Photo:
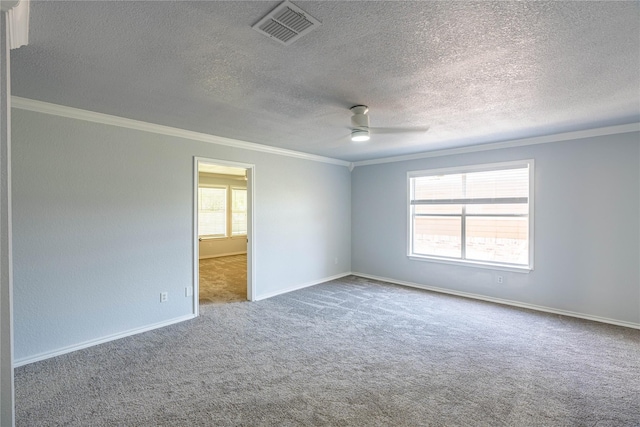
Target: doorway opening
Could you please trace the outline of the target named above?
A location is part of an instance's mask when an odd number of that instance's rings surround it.
[[[194,287],[194,314],[198,315],[198,308],[200,304],[220,303],[253,300],[253,253],[252,247],[253,221],[253,191],[254,165],[195,157],[194,162],[194,264]]]

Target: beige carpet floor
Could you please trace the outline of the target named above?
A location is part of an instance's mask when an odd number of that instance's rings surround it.
[[[247,256],[246,254],[204,259],[199,261],[200,274],[199,279],[199,300],[200,304],[205,304],[222,303],[243,301],[247,301]]]

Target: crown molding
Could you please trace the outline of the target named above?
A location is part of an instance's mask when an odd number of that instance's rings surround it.
[[[28,44],[29,32],[30,0],[0,0],[1,8],[2,12],[5,12],[7,17],[8,29],[7,37],[9,41],[10,49],[15,49]]]
[[[7,12],[18,4],[20,0],[0,0],[0,11],[3,12]]]
[[[95,112],[60,105],[16,96],[12,96],[11,100],[13,108],[120,127],[226,146],[325,163],[348,167],[351,172],[355,167],[413,160],[493,150],[571,140],[600,136],[611,135],[640,131],[640,123],[636,123],[569,132],[543,136],[448,149],[429,151],[406,155],[388,157],[352,162],[255,143],[223,137],[166,126]]]
[[[12,96],[11,101],[14,108],[51,115],[109,125],[136,130],[226,146],[284,156],[349,167],[350,162],[332,158],[316,155],[255,143],[212,135],[120,117],[106,114],[89,111],[21,97]]]
[[[612,126],[579,131],[575,131],[544,136],[521,139],[456,148],[430,151],[406,155],[374,159],[354,162],[351,167],[371,165],[405,161],[444,156],[477,152],[548,143],[579,139],[600,136],[620,134],[640,131],[640,123],[634,123],[622,125]]]

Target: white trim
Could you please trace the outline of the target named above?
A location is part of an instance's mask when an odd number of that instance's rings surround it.
[[[3,12],[7,12],[14,7],[21,1],[19,0],[1,0],[0,3],[0,11]]]
[[[256,296],[255,301],[263,300],[283,294],[302,289],[316,285],[348,276],[354,274],[350,272],[346,272],[331,276],[305,283],[291,286],[285,289],[280,290],[263,294]]]
[[[6,15],[8,19],[8,31],[7,36],[9,40],[10,49],[15,49],[28,44],[29,40],[29,26],[30,4],[30,0],[21,0],[17,2],[11,0],[6,7],[3,3],[2,10],[6,11]]]
[[[601,136],[635,132],[640,131],[640,123],[627,124],[579,131],[568,132],[551,135],[498,142],[467,146],[463,147],[430,151],[406,155],[389,157],[353,162],[351,168],[361,166],[398,162],[428,158],[493,150],[532,145],[556,142]]]
[[[420,284],[383,277],[356,272],[353,272],[352,275],[364,278],[381,281],[389,283],[441,293],[454,295],[472,299],[481,300],[511,306],[577,318],[631,328],[636,329],[640,329],[640,323],[629,322],[581,313],[532,304],[481,295]]]
[[[12,108],[115,126],[221,145],[325,163],[333,164],[348,167],[351,172],[355,167],[404,161],[500,149],[570,140],[640,131],[640,123],[635,123],[562,133],[550,135],[454,148],[422,152],[413,154],[380,158],[368,160],[352,162],[271,146],[212,135],[105,114],[15,96],[11,96]]]
[[[161,125],[90,111],[20,97],[12,96],[12,107],[24,110],[63,117],[132,129],[142,131],[215,144],[220,145],[272,154],[349,167],[350,162],[332,158],[295,151],[266,145],[217,136]]]
[[[240,252],[235,252],[227,253],[212,255],[207,256],[199,257],[199,260],[216,258],[228,256],[232,256],[237,255],[247,254],[247,251],[238,251]]]
[[[209,235],[200,235],[199,237],[199,241],[203,242],[204,241],[218,241],[227,240],[231,238],[232,237],[228,236],[220,234],[220,235],[211,234]]]
[[[199,175],[198,158],[194,156],[193,163],[193,172],[192,195],[193,199],[192,204],[192,258],[192,312],[194,316],[199,316],[199,254],[200,238],[198,234],[198,208],[199,186]]]
[[[105,336],[101,338],[85,341],[81,343],[61,348],[53,351],[40,353],[36,355],[14,361],[14,368],[69,353],[94,346],[145,332],[161,328],[195,318],[195,315],[190,314],[162,322],[160,322],[138,328],[131,329],[127,331]]]
[[[254,302],[257,292],[257,286],[255,262],[255,251],[256,233],[255,220],[257,216],[256,211],[255,197],[256,193],[256,171],[255,164],[245,170],[247,170],[247,182],[246,186],[247,192],[247,248],[247,278],[248,282],[247,291],[247,299]]]
[[[12,194],[11,113],[11,58],[9,42],[10,22],[9,15],[3,11],[0,15],[0,238],[0,390],[0,425],[8,427],[15,425],[15,393],[13,364],[14,360],[14,308],[13,296],[14,288],[13,277]]]
[[[451,259],[434,256],[423,256],[408,254],[407,258],[414,261],[427,262],[434,262],[444,264],[454,265],[462,267],[467,267],[506,271],[520,273],[525,273],[527,274],[533,271],[533,267],[525,266],[520,266],[487,262],[451,258]]]
[[[535,254],[535,198],[535,160],[532,158],[528,159],[529,165],[529,214],[528,218],[529,226],[528,234],[529,246],[529,263],[528,267],[530,270],[534,270]]]
[[[407,171],[408,178],[438,175],[443,175],[461,173],[468,173],[487,172],[505,169],[520,168],[524,165],[528,166],[534,162],[534,159],[524,159],[520,160],[517,160],[501,162],[485,163],[464,165],[442,168],[415,170]]]
[[[286,289],[258,296],[253,301],[262,300],[290,292],[352,275],[373,280],[430,291],[501,304],[572,317],[620,326],[636,329],[640,329],[640,323],[629,322],[552,308],[475,294],[451,290],[388,278],[356,272],[347,272],[303,284],[290,287]],[[42,353],[15,361],[13,366],[15,368],[97,345],[134,335],[165,327],[174,324],[193,319],[196,315],[191,314],[166,321],[156,323],[138,328],[69,346],[54,351]]]

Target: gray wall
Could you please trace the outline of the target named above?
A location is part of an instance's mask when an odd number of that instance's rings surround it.
[[[192,255],[193,156],[255,164],[255,259],[257,298],[262,298],[352,271],[382,277],[627,322],[640,323],[640,247],[640,135],[636,133],[359,167],[351,175],[345,167],[19,110],[13,110],[13,199],[15,346],[17,364],[110,337],[186,317],[192,313],[191,299],[184,297],[184,288],[191,285]],[[535,270],[528,274],[500,271],[506,280],[499,286],[494,279],[498,271],[409,260],[406,256],[406,172],[410,170],[524,159],[536,160]],[[169,291],[169,302],[159,304],[159,292]]]
[[[352,271],[417,284],[540,306],[623,322],[640,323],[640,238],[640,134],[631,133],[569,141],[357,167],[352,174]],[[406,171],[535,158],[535,269],[528,274],[412,260],[407,259],[407,224]],[[496,274],[504,276],[504,284],[496,283]]]
[[[346,167],[224,146],[14,109],[13,113],[14,257],[15,351],[16,363],[49,355],[112,336],[181,318],[192,314],[192,299],[184,296],[184,288],[192,285],[193,156],[255,164],[255,297],[260,298],[350,271],[350,173]],[[169,301],[161,304],[158,299],[161,291],[169,291]]]

